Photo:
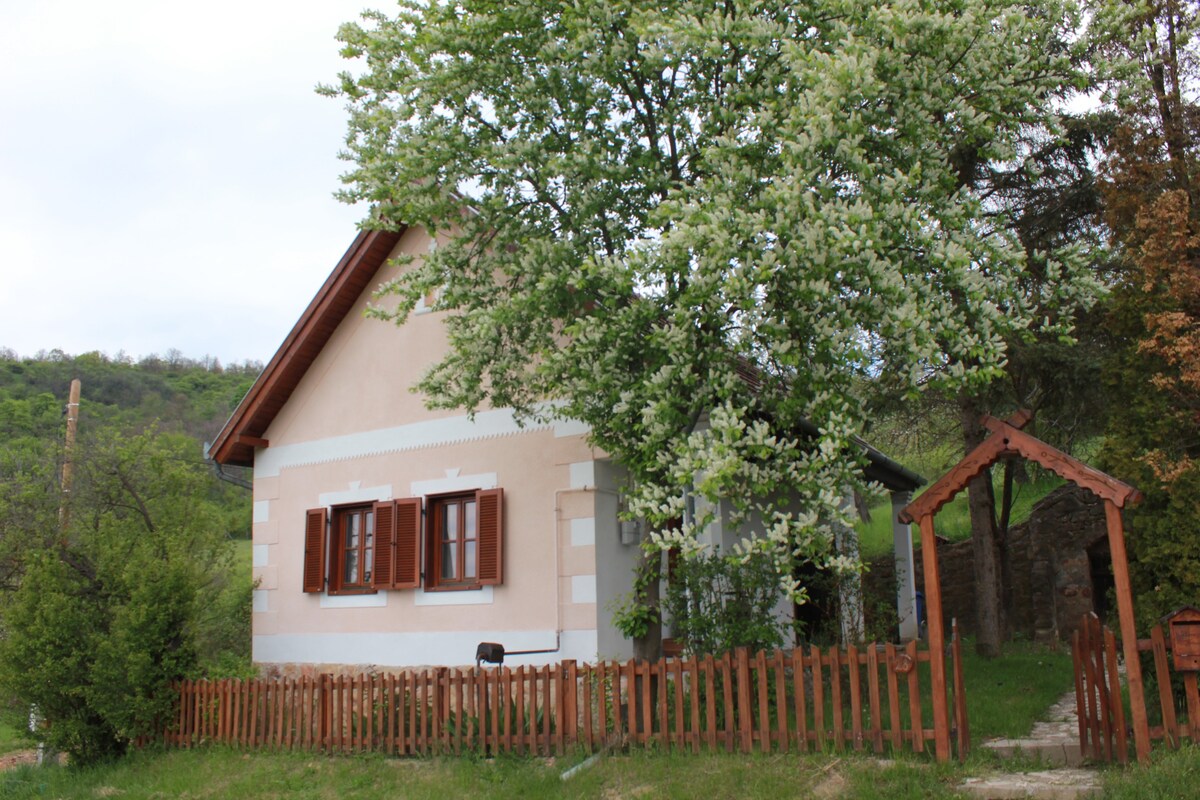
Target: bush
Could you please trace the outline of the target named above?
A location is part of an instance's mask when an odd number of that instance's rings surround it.
[[[715,552],[679,559],[672,573],[664,607],[673,634],[686,652],[693,654],[720,653],[740,647],[753,649],[774,649],[782,646],[793,626],[790,615],[777,614],[777,606],[783,596],[773,562],[767,554],[755,553],[745,558],[725,556]]]
[[[174,699],[171,684],[198,669],[197,643],[214,637],[213,609],[221,609],[218,576],[227,570],[231,548],[204,493],[204,469],[192,441],[151,432],[128,438],[118,436],[94,443],[80,460],[76,492],[72,492],[71,527],[51,543],[32,549],[19,585],[5,609],[0,650],[0,691],[16,700],[17,718],[35,706],[43,724],[36,737],[55,749],[69,753],[74,763],[89,764],[121,754],[137,738],[160,734],[173,715]]]

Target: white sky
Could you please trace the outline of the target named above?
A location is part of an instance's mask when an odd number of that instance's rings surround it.
[[[336,158],[345,130],[342,102],[315,95],[314,87],[352,65],[338,56],[337,27],[367,7],[388,8],[387,0],[206,0],[200,4],[160,0],[0,0],[0,344],[26,356],[55,348],[74,354],[96,350],[140,356],[176,348],[194,359],[210,354],[224,361],[268,360],[353,238],[362,211],[332,199],[347,164]]]

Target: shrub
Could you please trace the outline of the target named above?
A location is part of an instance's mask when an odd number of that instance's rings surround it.
[[[693,654],[720,653],[736,648],[773,649],[782,646],[792,626],[791,616],[778,613],[778,605],[783,597],[773,563],[768,554],[754,553],[745,558],[722,555],[716,552],[679,559],[673,570],[666,597],[665,612],[674,636],[680,641],[685,651]]]

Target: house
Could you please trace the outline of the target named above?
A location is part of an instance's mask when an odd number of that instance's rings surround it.
[[[356,666],[462,665],[472,663],[479,642],[501,642],[514,664],[629,657],[632,645],[614,628],[605,607],[628,590],[639,551],[637,528],[619,523],[620,467],[588,444],[584,426],[570,422],[519,426],[509,410],[484,410],[475,415],[429,409],[409,387],[447,345],[440,314],[421,307],[399,328],[363,316],[373,288],[396,274],[392,255],[427,253],[434,243],[421,229],[363,232],[357,237],[208,450],[219,464],[253,467],[254,661],[265,669],[286,672]],[[870,449],[868,476],[892,489],[901,508],[920,479]],[[718,522],[707,535],[726,550],[742,534]],[[913,622],[910,585],[907,614]]]

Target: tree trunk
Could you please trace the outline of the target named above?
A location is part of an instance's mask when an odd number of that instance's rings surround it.
[[[1000,573],[996,525],[994,512],[995,504],[990,470],[984,470],[968,483],[968,501],[970,514],[977,614],[976,619],[976,653],[989,658],[1000,656],[1003,626]],[[969,452],[986,438],[986,430],[980,423],[981,412],[976,398],[963,393],[960,397],[960,412],[965,452]]]

